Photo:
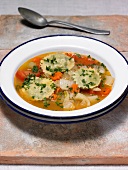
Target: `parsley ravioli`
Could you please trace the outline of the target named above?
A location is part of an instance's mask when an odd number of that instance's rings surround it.
[[[101,80],[101,78],[99,74],[95,69],[89,68],[82,68],[78,69],[78,70],[74,72],[73,77],[74,81],[75,81],[79,88],[87,89],[91,89],[98,86],[100,84]]]
[[[54,83],[51,79],[46,78],[42,78],[36,77],[32,79],[27,83],[29,84],[25,84],[21,89],[23,93],[29,96],[34,100],[42,100],[46,98],[47,98],[52,95],[52,94],[55,90],[56,87]]]
[[[66,55],[62,53],[58,53],[56,54],[51,54],[45,57],[41,60],[40,65],[43,71],[48,74],[51,75],[56,72],[61,71],[59,72],[64,72],[72,69],[74,66],[75,65],[74,58],[71,58]]]

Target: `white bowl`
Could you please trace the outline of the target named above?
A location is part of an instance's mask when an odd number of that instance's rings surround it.
[[[119,103],[123,97],[127,95],[128,89],[128,75],[127,77],[128,69],[128,65],[127,61],[120,52],[111,46],[101,41],[95,39],[82,36],[68,35],[53,35],[47,36],[31,40],[22,44],[15,48],[9,53],[7,54],[1,62],[0,73],[0,92],[2,97],[6,102],[10,106],[17,111],[23,114],[33,118],[36,116],[38,120],[53,122],[66,122],[69,120],[70,122],[75,121],[86,120],[91,117],[95,117],[99,115],[103,114],[110,110]],[[112,91],[105,99],[98,103],[90,107],[83,109],[72,111],[52,111],[39,108],[32,105],[23,100],[17,93],[14,87],[14,77],[15,73],[19,66],[27,60],[33,57],[42,53],[51,52],[54,51],[70,51],[78,53],[90,55],[94,58],[105,64],[110,71],[115,80]]]

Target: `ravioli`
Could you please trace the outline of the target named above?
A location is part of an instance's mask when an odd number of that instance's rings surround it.
[[[46,78],[42,78],[36,77],[34,79],[30,80],[30,81],[27,85],[23,86],[22,91],[23,92],[30,96],[33,100],[44,100],[42,99],[47,98],[53,94],[51,93],[54,93],[56,87],[54,83],[51,79]]]
[[[101,78],[99,74],[95,69],[89,68],[82,68],[78,69],[78,70],[74,72],[73,77],[74,81],[75,81],[79,88],[87,89],[91,89],[98,86],[100,84],[101,80]]]
[[[59,72],[64,72],[72,69],[74,66],[75,65],[74,58],[71,58],[66,55],[62,53],[58,53],[56,54],[52,54],[45,57],[40,61],[40,65],[43,71],[44,72],[48,74],[49,75],[51,75],[55,73],[56,72],[61,71]]]

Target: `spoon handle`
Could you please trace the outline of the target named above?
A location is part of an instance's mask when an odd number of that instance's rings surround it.
[[[52,24],[55,23],[64,25],[74,28],[84,31],[88,32],[89,33],[96,34],[100,34],[103,35],[101,34],[105,35],[109,35],[110,33],[110,31],[104,30],[99,30],[91,28],[85,27],[70,23],[62,21],[57,20],[53,20],[53,21],[48,22],[48,24]]]

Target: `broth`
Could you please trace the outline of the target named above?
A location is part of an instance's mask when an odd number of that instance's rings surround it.
[[[86,55],[70,52],[51,52],[36,56],[30,59],[21,65],[18,69],[15,74],[14,81],[14,85],[17,92],[20,97],[27,102],[33,105],[44,109],[60,111],[71,110],[76,110],[84,108],[89,107],[101,101],[108,96],[112,89],[113,83],[114,83],[114,79],[105,64],[95,59],[91,55]]]

